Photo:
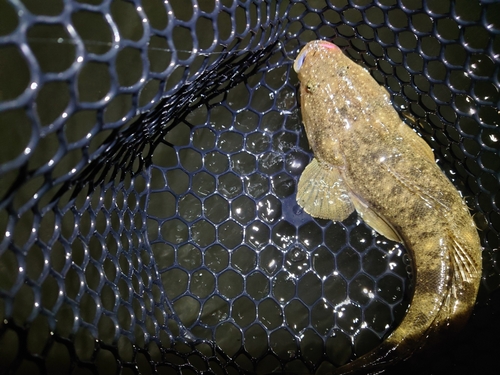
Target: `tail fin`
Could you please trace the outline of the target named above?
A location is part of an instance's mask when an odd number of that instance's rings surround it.
[[[336,375],[357,373],[362,374],[377,374],[383,372],[386,367],[409,358],[416,351],[424,346],[442,330],[459,329],[467,320],[475,302],[481,274],[476,254],[468,247],[472,243],[478,246],[479,242],[474,238],[469,242],[467,237],[469,233],[465,233],[459,241],[451,234],[443,247],[443,241],[434,241],[434,246],[440,245],[438,249],[429,250],[430,243],[424,240],[417,246],[422,248],[414,248],[413,255],[416,276],[414,294],[406,315],[401,323],[378,347],[357,359],[337,369]]]

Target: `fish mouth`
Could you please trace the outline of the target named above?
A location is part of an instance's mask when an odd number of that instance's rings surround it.
[[[299,72],[302,66],[308,53],[312,50],[316,50],[317,51],[322,49],[335,50],[339,50],[339,47],[332,43],[324,40],[314,40],[316,41],[309,42],[300,52],[294,62],[293,67],[296,73],[300,73]]]

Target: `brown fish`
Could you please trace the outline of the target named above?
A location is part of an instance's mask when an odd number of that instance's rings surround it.
[[[410,305],[402,322],[376,349],[337,369],[339,374],[356,372],[363,373],[382,371],[386,366],[407,358],[445,327],[459,328],[466,322],[474,305],[481,277],[481,245],[475,225],[468,209],[461,196],[435,163],[433,152],[423,139],[402,121],[391,104],[388,93],[370,75],[366,70],[349,59],[334,44],[323,41],[313,41],[306,45],[295,60],[294,67],[300,80],[301,110],[306,133],[315,157],[303,172],[298,185],[297,201],[311,216],[342,222],[355,210],[369,226],[385,237],[403,243],[412,256],[414,267],[414,292]]]

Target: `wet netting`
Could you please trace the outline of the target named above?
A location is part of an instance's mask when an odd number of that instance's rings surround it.
[[[298,178],[311,157],[298,106],[297,81],[291,61],[306,42],[319,38],[333,41],[389,90],[395,107],[433,148],[439,164],[463,195],[474,214],[484,248],[483,281],[476,309],[468,325],[453,341],[434,349],[428,360],[401,364],[399,370],[409,374],[496,374],[500,342],[500,269],[498,258],[500,223],[500,93],[500,5],[497,1],[348,0],[281,1],[181,0],[122,1],[92,0],[0,0],[0,360],[0,373],[39,374],[65,373],[82,374],[225,374],[286,372],[290,374],[324,374],[375,347],[404,317],[411,295],[412,267],[404,247],[374,233],[354,213],[344,223],[314,219],[300,209],[295,200]]]

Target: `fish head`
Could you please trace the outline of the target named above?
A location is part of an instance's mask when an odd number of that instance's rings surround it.
[[[364,98],[364,93],[360,92],[363,88],[355,82],[366,79],[372,79],[367,71],[361,66],[357,64],[346,56],[339,47],[332,43],[322,40],[316,40],[308,43],[300,52],[294,62],[293,67],[301,83],[301,94],[307,95],[312,94],[319,98],[321,98],[333,105],[342,99],[347,99],[347,101],[358,98]]]
[[[311,148],[317,153],[321,154],[323,150],[333,147],[331,139],[338,139],[342,145],[342,138],[349,138],[356,137],[356,132],[364,132],[373,125],[373,121],[367,120],[374,117],[374,113],[388,106],[392,108],[386,90],[373,79],[368,71],[345,55],[341,49],[334,44],[323,40],[316,40],[308,43],[300,52],[294,62],[293,67],[297,74],[300,82],[300,97],[302,118]]]

